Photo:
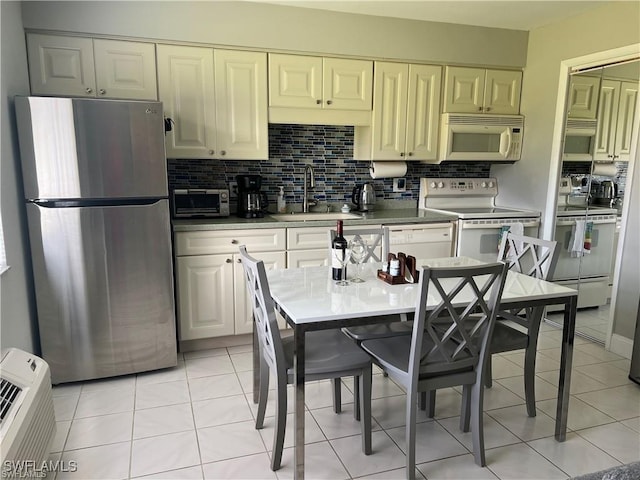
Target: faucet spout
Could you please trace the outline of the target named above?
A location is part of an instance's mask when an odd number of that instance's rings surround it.
[[[308,214],[309,210],[309,204],[311,203],[315,204],[315,201],[309,202],[307,190],[307,185],[309,185],[309,188],[315,188],[315,173],[313,168],[310,164],[306,164],[304,170],[303,195],[303,212]]]

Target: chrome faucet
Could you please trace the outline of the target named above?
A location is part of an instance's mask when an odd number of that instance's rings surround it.
[[[309,205],[313,206],[317,205],[317,200],[313,199],[309,202],[307,190],[307,184],[311,189],[315,188],[315,184],[314,169],[310,164],[306,164],[304,168],[303,198],[303,213],[309,213]]]

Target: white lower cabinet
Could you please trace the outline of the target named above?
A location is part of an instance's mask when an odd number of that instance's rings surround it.
[[[239,245],[246,245],[249,254],[264,261],[267,268],[283,268],[285,264],[285,229],[228,230],[185,232],[175,233],[176,279],[179,341],[183,341],[247,333],[251,332],[252,316],[247,297],[243,270],[239,260]]]
[[[319,266],[325,266],[329,264],[328,247],[328,235],[329,227],[303,227],[299,228],[287,228],[287,268],[293,268]]]

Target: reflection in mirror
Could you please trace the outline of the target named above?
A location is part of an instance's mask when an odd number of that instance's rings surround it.
[[[601,343],[605,342],[610,320],[609,307],[621,213],[625,194],[627,169],[633,129],[638,122],[637,99],[640,76],[640,60],[592,69],[571,75],[567,102],[561,178],[558,190],[558,209],[556,221],[555,239],[561,252],[554,274],[553,280],[579,290],[578,315],[576,321],[576,333]],[[548,319],[553,323],[561,323],[563,315],[549,311]]]

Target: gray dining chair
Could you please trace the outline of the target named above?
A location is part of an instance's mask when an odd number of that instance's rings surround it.
[[[256,332],[258,340],[260,367],[259,397],[256,418],[256,429],[262,429],[269,390],[269,380],[270,372],[274,373],[276,381],[276,404],[275,427],[271,463],[271,470],[279,470],[281,463],[286,425],[287,403],[287,385],[294,382],[293,362],[294,348],[292,337],[282,337],[276,320],[275,307],[270,292],[264,263],[251,257],[243,244],[239,249],[247,287],[253,311]],[[359,405],[362,436],[362,449],[365,455],[371,454],[371,397],[372,365],[371,358],[337,329],[307,332],[305,340],[305,380],[310,381],[329,379],[333,380],[348,376],[354,376],[359,388],[359,396],[354,395],[354,406]]]
[[[506,264],[499,263],[447,268],[422,268],[419,281],[419,295],[411,335],[402,335],[365,341],[360,344],[388,374],[392,379],[406,390],[406,478],[415,478],[416,411],[419,392],[463,385],[463,397],[460,427],[464,432],[471,428],[475,463],[485,467],[483,424],[483,401],[485,366],[489,353],[489,344],[506,276]],[[438,303],[435,308],[427,307],[428,298],[436,298]]]
[[[530,307],[519,310],[499,310],[491,342],[490,354],[487,360],[486,369],[485,386],[492,387],[492,367],[491,356],[495,354],[524,349],[525,353],[524,372],[524,386],[527,414],[531,417],[536,416],[535,397],[535,367],[538,336],[545,308],[539,307]],[[510,270],[543,280],[548,280],[552,277],[559,254],[556,241],[550,241],[527,236],[519,235],[507,232],[500,245],[498,259],[504,261]],[[431,419],[435,414],[435,391],[430,391],[427,398],[422,398],[422,406],[427,409],[427,414]]]

